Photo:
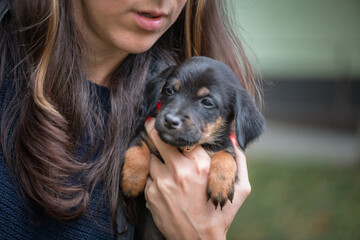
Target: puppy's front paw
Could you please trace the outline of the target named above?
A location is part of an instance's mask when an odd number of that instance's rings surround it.
[[[236,172],[236,163],[234,159],[231,154],[227,152],[222,151],[215,153],[211,161],[210,170],[207,187],[207,192],[208,200],[211,199],[216,209],[219,204],[221,208],[221,210],[226,203],[228,199],[232,201],[234,194],[234,188]]]
[[[143,142],[141,146],[135,146],[128,149],[125,155],[124,161],[124,165],[122,171],[122,176],[121,183],[122,191],[126,196],[131,197],[136,197],[140,192],[144,191],[148,175],[149,175],[149,168],[150,152],[146,145]]]

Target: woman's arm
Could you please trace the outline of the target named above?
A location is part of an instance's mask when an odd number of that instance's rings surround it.
[[[161,154],[164,158],[165,164],[153,155],[150,164],[150,177],[147,182],[145,193],[147,203],[146,206],[151,211],[154,220],[157,226],[167,239],[226,239],[226,233],[238,210],[249,194],[251,190],[249,182],[245,155],[236,148],[236,159],[238,166],[238,173],[239,179],[236,183],[233,203],[227,202],[223,209],[215,208],[211,201],[207,201],[206,192],[206,188],[211,159],[204,149],[198,146],[190,152],[182,154],[175,148],[164,143],[160,140],[154,127],[154,118],[145,123],[146,130]]]

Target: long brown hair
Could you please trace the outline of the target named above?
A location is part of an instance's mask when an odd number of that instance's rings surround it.
[[[92,188],[102,181],[108,198],[113,219],[114,219],[119,196],[119,182],[124,153],[134,132],[137,121],[137,107],[140,101],[143,87],[152,54],[159,51],[172,56],[178,61],[198,55],[208,56],[223,61],[234,70],[244,87],[254,96],[259,92],[253,73],[240,41],[231,29],[227,15],[224,0],[188,0],[186,6],[175,23],[149,51],[127,57],[113,74],[110,88],[110,110],[106,118],[95,109],[100,109],[98,101],[88,101],[94,98],[95,89],[87,80],[82,56],[87,50],[74,21],[72,0],[14,0],[9,12],[2,25],[0,75],[3,80],[9,62],[17,63],[11,71],[11,79],[15,94],[9,104],[4,107],[1,122],[1,145],[8,165],[14,173],[23,193],[53,217],[60,220],[73,220],[82,216],[89,203]],[[89,142],[86,155],[79,157],[76,152],[83,140],[84,132]],[[89,156],[98,153],[96,161],[89,161]]]

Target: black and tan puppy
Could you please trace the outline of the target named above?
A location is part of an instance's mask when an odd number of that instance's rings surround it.
[[[159,76],[149,81],[146,86],[142,110],[142,115],[151,115],[156,109],[157,102],[161,99],[161,107],[156,116],[155,126],[160,138],[166,143],[178,147],[179,151],[189,151],[196,145],[200,144],[212,157],[207,188],[207,194],[215,206],[223,207],[228,199],[232,201],[234,193],[234,186],[237,166],[235,161],[234,147],[230,139],[230,133],[234,132],[240,148],[244,150],[249,143],[256,138],[264,131],[265,125],[264,120],[251,98],[241,85],[238,79],[229,67],[222,63],[206,57],[194,57],[177,66],[170,67],[162,72]],[[135,138],[131,146],[126,153],[122,174],[121,188],[124,194],[129,197],[135,197],[144,190],[149,171],[149,165],[150,153],[157,153],[144,130]]]

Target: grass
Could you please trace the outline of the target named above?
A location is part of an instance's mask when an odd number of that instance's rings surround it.
[[[360,239],[360,167],[345,167],[315,164],[302,164],[298,161],[284,162],[267,160],[248,161],[248,166],[252,192],[239,211],[229,230],[227,238],[229,240],[307,240],[355,240]]]

